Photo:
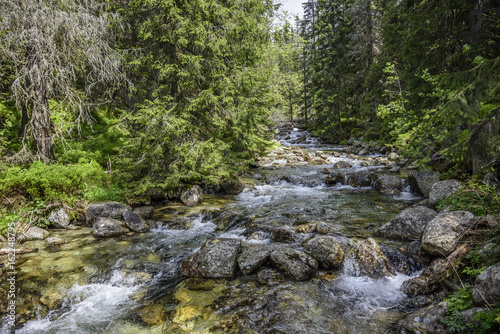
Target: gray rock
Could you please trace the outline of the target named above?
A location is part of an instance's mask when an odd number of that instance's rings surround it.
[[[377,279],[396,274],[384,253],[376,241],[371,238],[369,238],[364,241],[359,243],[355,248],[351,254],[349,254],[349,261],[344,260],[342,271],[354,276],[366,276]]]
[[[66,208],[65,209],[64,207],[57,210],[52,211],[48,219],[52,226],[56,228],[62,228],[64,229],[69,227],[71,218]]]
[[[435,206],[438,202],[443,200],[449,196],[459,191],[463,184],[456,180],[443,180],[445,181],[440,181],[433,184],[429,194],[429,198],[431,205]]]
[[[24,235],[28,241],[31,240],[42,240],[48,237],[49,236],[49,232],[39,227],[35,226],[31,226],[24,234]]]
[[[438,256],[447,256],[453,252],[457,248],[461,235],[468,227],[474,217],[472,213],[465,211],[454,211],[456,212],[445,213],[438,215],[427,224],[422,236],[422,242],[423,248],[427,253]]]
[[[87,208],[86,215],[86,226],[92,226],[96,220],[100,217],[105,217],[118,219],[122,218],[124,213],[133,210],[130,206],[120,203],[116,202],[107,202],[103,203],[94,203],[90,204]]]
[[[294,241],[294,233],[291,231],[281,228],[272,231],[272,240],[277,241],[275,242],[289,243],[293,243]]]
[[[418,171],[411,171],[408,175],[408,179],[410,186],[412,192],[423,195],[426,198],[428,198],[433,184],[439,181],[439,172],[431,171],[420,172]]]
[[[278,284],[284,281],[284,276],[280,273],[276,271],[274,269],[266,268],[265,268],[260,270],[257,274],[257,279],[259,284],[264,285],[273,286]]]
[[[377,179],[379,177],[375,173],[370,171],[362,170],[363,171],[358,171],[353,173],[349,179],[348,184],[354,187],[368,187],[372,186]]]
[[[464,259],[469,250],[463,245],[445,259],[442,258],[436,259],[426,268],[424,270],[420,276],[412,278],[403,282],[400,289],[406,294],[412,296],[423,294],[427,294],[438,289],[446,279],[455,274],[455,268],[458,268],[460,264]]]
[[[335,171],[326,177],[324,182],[329,185],[335,185],[338,183],[343,184],[347,184],[347,180],[349,179],[349,174],[345,173],[346,172]]]
[[[333,166],[333,168],[340,169],[350,168],[353,166],[347,162],[343,161],[340,161],[336,163]]]
[[[421,206],[414,207],[410,207],[403,210],[388,222],[375,231],[379,235],[389,238],[404,240],[420,240],[427,223],[437,216],[437,212],[427,207]]]
[[[244,186],[240,179],[236,178],[237,179],[226,179],[222,184],[222,188],[225,193],[230,194],[236,195],[242,192],[244,188]]]
[[[432,305],[424,309],[422,309],[412,313],[402,320],[397,323],[402,327],[414,333],[428,334],[433,333],[447,333],[446,327],[440,320],[446,315],[447,307],[447,302],[440,302],[440,303]]]
[[[182,193],[180,197],[182,203],[183,203],[188,206],[193,206],[197,205],[201,203],[203,199],[203,191],[201,187],[197,185],[194,185],[189,189],[183,192]]]
[[[403,186],[402,181],[402,179],[396,176],[388,175],[382,175],[376,180],[375,185],[375,189],[379,192],[383,194],[399,194],[402,190]]]
[[[130,212],[125,212],[123,215],[126,224],[129,229],[135,232],[139,232],[140,233],[148,231],[148,227],[146,223],[142,217],[136,213]]]
[[[237,266],[237,257],[241,249],[241,241],[236,239],[213,239],[204,243],[199,251],[181,262],[181,273],[185,276],[189,277],[212,278],[231,278],[236,274]]]
[[[304,248],[305,253],[310,255],[318,261],[320,266],[325,269],[330,269],[341,266],[344,255],[344,252],[340,243],[334,238],[327,236],[319,236],[309,240],[305,243]]]
[[[52,237],[45,239],[46,246],[47,245],[49,247],[67,243],[66,242],[66,240],[60,238]]]
[[[361,156],[369,154],[369,150],[368,150],[364,148],[365,149],[360,150],[358,153],[359,156]]]
[[[130,232],[129,229],[125,228],[122,222],[118,220],[112,218],[104,217],[100,217],[94,224],[92,230],[93,235],[99,237],[111,237],[121,235]]]
[[[133,212],[144,218],[144,219],[149,218],[153,215],[154,209],[152,206],[141,206],[143,207],[138,207],[133,210]]]
[[[315,259],[303,252],[298,250],[286,247],[284,247],[273,251],[270,255],[270,261],[277,270],[284,271],[295,280],[302,281],[307,280],[311,278],[315,275],[318,268],[318,263]]]
[[[261,265],[267,261],[271,252],[265,247],[261,245],[254,245],[246,248],[243,251],[238,257],[238,265],[241,271],[245,275],[251,274],[261,267]]]
[[[479,305],[484,305],[488,304],[491,306],[498,306],[500,303],[500,262],[494,265],[489,267],[479,275],[476,279],[475,285],[473,291],[473,298],[475,303]]]

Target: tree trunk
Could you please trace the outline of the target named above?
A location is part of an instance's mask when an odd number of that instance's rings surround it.
[[[290,122],[293,122],[293,107],[292,98],[292,94],[290,91],[289,96],[290,112]]]
[[[53,142],[51,134],[51,123],[49,105],[46,93],[45,81],[42,81],[36,85],[36,93],[39,100],[32,106],[32,116],[33,140],[35,153],[44,157],[49,160],[55,159],[54,152]]]
[[[21,142],[25,137],[26,133],[26,126],[28,125],[29,121],[29,114],[27,102],[26,100],[22,102],[22,115],[21,124],[18,133],[18,138]]]

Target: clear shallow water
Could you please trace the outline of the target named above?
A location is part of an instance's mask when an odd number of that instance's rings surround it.
[[[402,316],[396,308],[406,296],[399,291],[400,284],[409,277],[400,273],[394,276],[376,280],[366,277],[355,277],[348,272],[331,272],[306,282],[295,282],[290,280],[273,287],[257,285],[255,276],[239,276],[231,281],[215,280],[211,288],[205,291],[189,289],[179,273],[179,263],[186,257],[197,251],[204,241],[217,237],[245,239],[245,228],[255,223],[294,229],[297,225],[307,223],[326,223],[341,235],[358,240],[373,236],[373,231],[405,208],[421,199],[407,191],[397,196],[381,195],[370,188],[355,188],[347,186],[328,186],[324,184],[323,166],[310,166],[306,164],[272,169],[257,169],[249,176],[255,180],[255,186],[246,189],[236,197],[208,197],[203,206],[192,209],[181,207],[156,208],[155,219],[175,223],[187,229],[173,230],[158,224],[148,233],[111,239],[95,239],[89,228],[73,231],[60,231],[58,236],[71,241],[54,250],[47,250],[41,242],[30,245],[41,248],[39,252],[27,255],[19,265],[20,281],[19,311],[22,319],[31,319],[17,329],[16,333],[295,333],[399,333],[393,324]],[[318,140],[309,137],[301,145],[310,149],[334,150],[338,148],[322,145]],[[358,160],[330,157],[330,162],[347,161],[356,169],[374,167],[361,167]],[[50,311],[38,301],[52,298],[58,300],[57,306]],[[298,144],[293,141],[303,134],[296,130],[283,144]],[[222,226],[219,219],[225,215],[231,218]],[[251,243],[271,244],[269,238]],[[397,244],[381,239],[376,239],[382,242]],[[7,328],[4,320],[3,331]]]

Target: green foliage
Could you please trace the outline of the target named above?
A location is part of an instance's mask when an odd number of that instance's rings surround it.
[[[192,1],[188,3],[155,0],[151,1],[135,0],[130,3],[127,19],[137,33],[135,46],[142,56],[130,60],[130,65],[140,86],[137,91],[138,101],[123,114],[121,129],[128,135],[121,150],[121,168],[129,179],[140,180],[139,190],[143,191],[152,186],[170,189],[191,181],[217,182],[219,178],[243,171],[247,159],[267,146],[266,129],[274,102],[275,95],[269,84],[273,69],[267,66],[266,54],[270,37],[268,28],[270,11],[273,6],[270,1],[250,0],[243,4],[238,1]]]
[[[500,212],[500,196],[498,195],[495,187],[472,180],[470,181],[456,193],[449,196],[437,204],[437,209],[440,210],[447,208],[453,211],[463,210],[472,212],[475,216],[483,216],[487,214],[492,214]]]
[[[102,168],[97,162],[90,162],[82,160],[77,164],[66,165],[58,164],[47,165],[38,161],[33,162],[28,168],[16,167],[12,167],[6,170],[0,177],[0,194],[7,197],[12,196],[23,196],[29,201],[42,200],[46,202],[74,202],[77,196],[82,194],[86,184],[92,184],[101,186],[105,186],[108,178]]]
[[[460,289],[445,300],[448,304],[448,308],[447,315],[441,319],[444,324],[448,326],[451,331],[461,333],[466,327],[465,320],[460,311],[466,310],[473,307],[472,290],[471,285],[466,285],[466,287]]]
[[[17,132],[18,120],[20,117],[19,113],[16,109],[13,101],[6,100],[0,99],[0,155],[6,155],[7,152],[12,151],[19,149],[20,144],[16,137],[17,137]]]

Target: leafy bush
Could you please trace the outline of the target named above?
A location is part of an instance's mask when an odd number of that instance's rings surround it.
[[[70,202],[74,202],[77,196],[81,195],[89,184],[98,186],[105,187],[108,178],[101,166],[96,161],[90,162],[83,160],[76,164],[65,165],[59,164],[46,165],[38,161],[33,162],[28,168],[12,167],[6,170],[4,174],[0,175],[0,194],[7,197],[19,195],[25,197],[28,201],[38,199],[42,199],[48,202],[53,201]]]
[[[489,214],[498,213],[500,210],[500,198],[496,191],[496,188],[473,180],[470,180],[463,188],[456,193],[446,198],[437,205],[437,209],[440,210],[447,208],[452,211],[457,211],[462,210],[469,211],[477,216],[483,216]]]

